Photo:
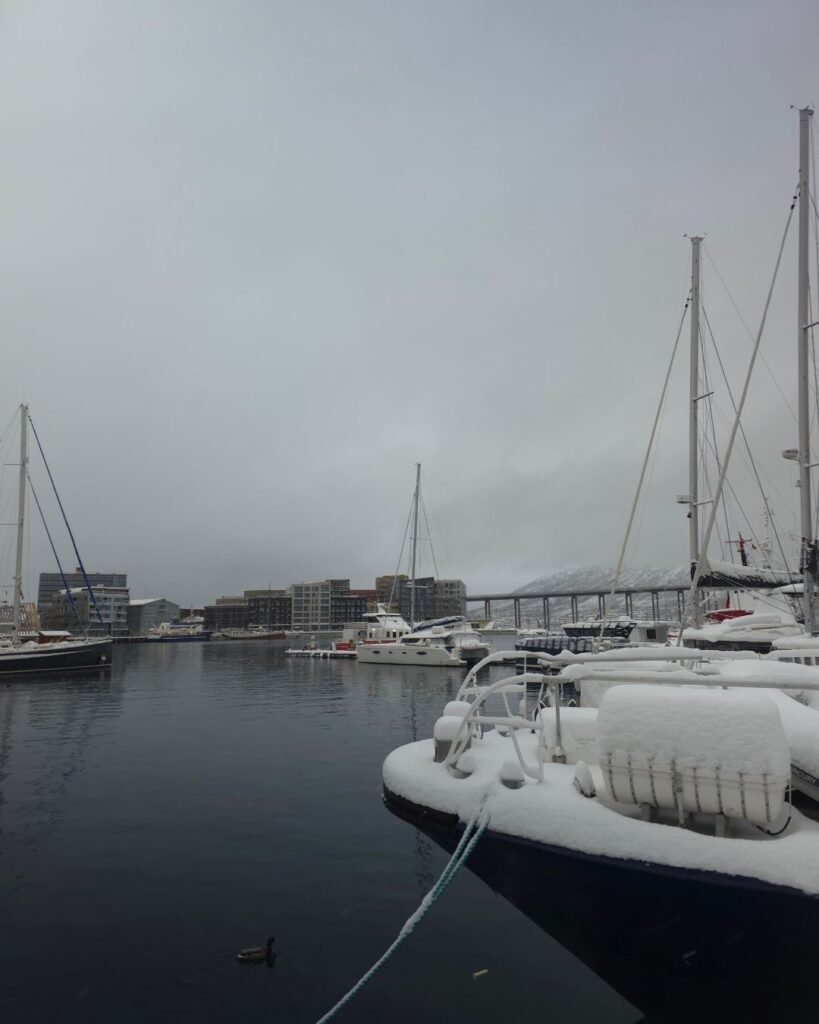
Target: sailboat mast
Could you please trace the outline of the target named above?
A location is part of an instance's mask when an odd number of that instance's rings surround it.
[[[690,564],[695,567],[699,558],[699,544],[698,443],[699,361],[700,357],[699,337],[700,331],[700,248],[702,237],[693,235],[690,240],[692,248],[691,284],[690,361],[689,434],[689,528]],[[699,603],[696,593],[692,615],[695,625],[699,626]]]
[[[25,500],[27,469],[27,422],[28,410],[26,405],[21,404],[20,409],[21,418],[18,505],[17,532],[16,541],[16,557],[14,583],[14,595],[13,616],[15,635],[19,632],[21,625],[22,595],[22,571],[25,507]]]
[[[812,109],[808,107],[800,109],[800,143],[798,271],[798,374],[800,493],[802,548],[801,557],[803,578],[805,629],[812,634],[816,632],[814,593],[816,573],[811,505],[810,459],[809,370],[808,312],[809,296],[809,149]]]
[[[413,508],[413,529],[411,559],[410,602],[410,624],[411,628],[415,626],[416,604],[416,565],[418,530],[419,496],[420,490],[420,478],[421,464],[416,462],[416,481]]]

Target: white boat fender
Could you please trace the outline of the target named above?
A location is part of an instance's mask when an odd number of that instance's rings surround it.
[[[519,761],[515,758],[504,761],[501,767],[500,774],[501,783],[507,788],[512,789],[519,789],[525,784],[525,777]]]
[[[445,761],[456,738],[461,732],[461,727],[463,723],[463,714],[457,715],[446,715],[437,719],[434,726],[434,760],[438,763]],[[471,740],[467,739],[465,748],[469,746]]]
[[[584,761],[578,761],[575,767],[573,782],[574,788],[583,796],[589,798],[596,796],[596,790],[590,768]]]
[[[447,703],[444,709],[443,716],[454,716],[458,715],[462,717],[472,710],[472,704],[468,701],[461,701],[455,700]]]

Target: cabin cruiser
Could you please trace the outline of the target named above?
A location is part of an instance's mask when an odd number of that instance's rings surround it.
[[[457,667],[478,662],[488,654],[490,647],[472,627],[465,616],[453,616],[421,622],[411,629],[408,625],[406,631],[398,637],[379,642],[365,641],[359,644],[356,650],[357,661],[367,663],[383,663],[405,665],[429,665],[445,667]]]
[[[163,622],[155,628],[149,631],[149,639],[157,641],[208,641],[211,636],[211,631],[205,630],[203,617],[192,615],[180,620],[169,622]]]
[[[806,785],[794,796],[801,775],[819,778],[819,670],[808,663],[819,655],[817,646],[763,656],[677,648],[628,649],[593,655],[537,655],[537,669],[481,686],[478,672],[505,655],[493,654],[469,672],[456,698],[445,706],[430,738],[398,748],[387,757],[382,771],[386,806],[449,849],[481,818],[488,823],[468,862],[471,869],[510,900],[644,1012],[671,1021],[797,1021],[813,1003],[813,952],[819,921],[819,806]],[[582,694],[579,708],[561,706],[560,691],[571,682]]]

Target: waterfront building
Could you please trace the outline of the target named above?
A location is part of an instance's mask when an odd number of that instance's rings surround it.
[[[204,614],[204,629],[209,632],[220,631],[226,629],[245,629],[248,624],[248,604],[242,597],[219,597],[213,605],[206,605],[203,610]]]
[[[130,636],[144,636],[164,622],[171,622],[180,618],[180,606],[164,598],[147,598],[145,599],[132,599],[128,605],[127,616],[128,631]]]
[[[350,579],[329,579],[310,583],[299,583],[291,585],[292,607],[292,629],[303,631],[329,629],[340,629],[343,623],[337,618],[339,612],[339,599],[350,594]]]
[[[248,625],[260,626],[269,629],[280,630],[291,629],[292,613],[292,600],[289,590],[268,588],[257,590],[246,590],[243,595],[248,607]]]
[[[129,592],[127,587],[114,587],[102,586],[91,583],[97,610],[96,612],[87,587],[74,587],[57,591],[46,604],[42,605],[39,610],[42,628],[48,630],[67,630],[73,632],[83,632],[89,635],[128,636],[128,620]]]
[[[332,602],[331,616],[336,628],[353,623],[359,623],[364,621],[364,617],[367,613],[375,610],[377,599],[377,594],[375,590],[351,589],[347,594],[338,593],[333,595]]]
[[[41,610],[58,592],[67,588],[86,587],[86,581],[81,570],[77,568],[73,573],[41,573],[39,577],[38,600],[38,606]],[[98,585],[111,588],[127,588],[127,574],[121,573],[87,573],[88,583],[96,590]]]
[[[32,632],[41,629],[40,619],[34,602],[23,602],[21,606],[20,619],[20,629],[24,632]],[[0,605],[0,636],[11,634],[15,628],[13,605],[7,601],[3,601]]]
[[[381,576],[376,579],[376,589],[378,593],[378,600],[409,621],[411,616],[412,598],[412,589],[409,577],[403,574],[397,576],[393,575]],[[416,622],[435,617],[434,602],[434,585],[435,581],[433,577],[416,578],[415,585],[415,613],[414,617]]]
[[[466,587],[464,581],[457,579],[439,579],[434,581],[434,617],[439,617],[461,615],[466,615]]]
[[[415,621],[466,614],[466,587],[464,581],[457,579],[436,580],[432,577],[416,578]],[[386,605],[409,621],[412,601],[411,595],[412,589],[409,577],[403,574],[376,577],[377,600]]]

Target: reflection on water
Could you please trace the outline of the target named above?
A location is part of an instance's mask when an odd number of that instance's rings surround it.
[[[447,858],[437,846],[381,806],[380,763],[393,746],[430,735],[433,722],[460,685],[462,671],[362,666],[350,662],[284,658],[283,644],[233,642],[118,646],[111,675],[0,684],[0,869],[2,875],[0,975],[7,1020],[30,1022],[313,1021],[335,1002],[383,951],[441,871]],[[507,1018],[511,999],[567,1021],[631,1022],[637,1015],[520,914],[464,871],[397,956],[355,999],[344,1020],[494,1020]],[[277,969],[251,972],[235,962],[236,949],[259,944],[276,935]],[[60,956],[41,954],[56,941]]]

